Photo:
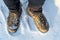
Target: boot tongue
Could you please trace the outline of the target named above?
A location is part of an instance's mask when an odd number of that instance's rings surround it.
[[[30,11],[38,12],[42,12],[42,8],[38,7],[34,7],[30,8],[32,10]]]

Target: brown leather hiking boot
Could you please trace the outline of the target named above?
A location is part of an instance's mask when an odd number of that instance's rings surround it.
[[[19,27],[20,19],[21,14],[22,10],[21,8],[20,11],[10,11],[7,22],[8,27],[7,28],[10,33],[12,33],[16,32]]]
[[[37,29],[43,33],[46,33],[49,29],[49,25],[45,17],[42,13],[42,5],[43,5],[45,0],[28,0],[29,2],[27,10],[29,14],[33,19],[35,23],[37,28],[39,28]]]

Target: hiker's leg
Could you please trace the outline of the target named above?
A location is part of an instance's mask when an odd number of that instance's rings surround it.
[[[44,33],[46,33],[49,29],[49,25],[45,17],[42,12],[42,7],[45,1],[46,0],[28,0],[29,2],[27,10],[29,15],[32,17],[35,23],[37,28],[38,28],[38,30]]]
[[[16,32],[19,27],[20,19],[21,14],[22,10],[20,2],[20,0],[4,0],[5,3],[9,10],[9,15],[7,21],[7,26],[8,24],[7,28],[9,33]]]

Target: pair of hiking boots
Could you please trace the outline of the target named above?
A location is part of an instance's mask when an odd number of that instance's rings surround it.
[[[37,28],[40,32],[45,33],[49,30],[49,25],[45,17],[42,12],[42,7],[45,1],[46,0],[28,0],[29,3],[27,9],[28,15],[32,17],[35,23]],[[20,20],[22,9],[20,4],[20,7],[18,11],[13,10],[15,11],[10,10],[7,22],[8,27],[7,28],[10,33],[15,33],[18,29],[20,24]]]

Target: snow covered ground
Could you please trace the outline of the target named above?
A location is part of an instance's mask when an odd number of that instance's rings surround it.
[[[60,40],[60,0],[46,0],[46,1],[43,7],[43,12],[47,19],[49,23],[50,27],[48,32],[46,33],[42,33],[37,30],[39,29],[37,29],[35,24],[34,23],[33,19],[29,16],[27,15],[26,8],[28,4],[28,0],[20,0],[22,4],[22,9],[23,9],[20,21],[22,21],[20,23],[20,27],[16,33],[14,34],[9,34],[7,30],[7,22],[6,24],[7,18],[9,14],[8,15],[9,12],[8,8],[7,7],[4,3],[3,0],[0,0],[0,40]]]

